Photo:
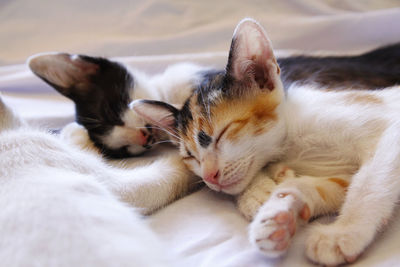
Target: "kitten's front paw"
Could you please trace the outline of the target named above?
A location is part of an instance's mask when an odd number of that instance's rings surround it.
[[[329,225],[317,225],[311,228],[311,233],[306,243],[306,253],[309,259],[314,262],[325,265],[334,266],[345,263],[351,263],[355,261],[372,239],[372,237],[368,235],[368,231],[363,231],[358,227],[345,226],[337,223]]]
[[[298,216],[299,217],[307,222],[310,217],[310,208],[300,198],[293,193],[287,193],[281,192],[276,194],[261,208],[256,217],[250,226],[250,241],[255,245],[266,255],[270,257],[278,257],[285,254],[295,233]]]
[[[87,130],[81,125],[75,122],[74,122],[65,126],[62,130],[60,134],[60,138],[69,143],[81,149],[82,149],[98,153],[100,153],[98,149],[98,148],[95,147],[93,143],[90,139]]]
[[[237,201],[237,205],[239,210],[244,216],[248,221],[252,221],[255,216],[262,205],[267,202],[272,192],[276,185],[274,181],[268,177],[264,177],[260,176],[256,178],[260,178],[254,185],[255,190],[250,188],[244,192],[238,197]]]

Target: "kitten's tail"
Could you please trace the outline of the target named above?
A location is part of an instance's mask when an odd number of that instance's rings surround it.
[[[22,126],[24,123],[20,117],[10,108],[4,103],[0,93],[0,131],[17,128]]]
[[[277,59],[282,71],[281,77],[285,87],[288,88],[291,84],[295,82],[299,84],[314,84],[331,89],[342,89],[346,88],[359,89],[378,89],[392,86],[400,84],[400,43],[382,47],[360,55],[350,56],[329,56],[325,57],[309,56],[294,56]]]

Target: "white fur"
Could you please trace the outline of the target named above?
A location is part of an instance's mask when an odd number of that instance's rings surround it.
[[[104,163],[96,153],[82,151],[73,145],[41,131],[27,127],[0,101],[0,204],[2,212],[0,214],[0,260],[2,266],[169,266],[173,266],[173,257],[150,230],[133,208],[121,202],[121,200],[137,207],[143,213],[148,213],[164,205],[188,190],[191,177],[178,157],[174,156],[156,161],[148,166],[139,167],[133,170],[113,168]],[[70,126],[64,134],[64,138],[71,137],[83,146],[85,138],[78,131],[84,129]]]
[[[328,226],[318,226],[311,234],[307,244],[307,255],[314,261],[326,264],[338,264],[355,259],[371,242],[384,221],[389,219],[400,192],[399,148],[399,121],[400,109],[394,105],[400,101],[399,86],[381,91],[357,93],[373,96],[381,100],[381,104],[373,103],[355,103],[351,105],[346,101],[353,92],[321,92],[298,88],[289,95],[285,118],[288,126],[287,135],[286,151],[290,151],[287,155],[285,161],[290,165],[304,173],[319,177],[334,176],[349,177],[353,176],[340,216],[336,222]],[[340,201],[340,194],[336,196]]]

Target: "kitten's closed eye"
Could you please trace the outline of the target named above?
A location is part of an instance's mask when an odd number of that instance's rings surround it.
[[[186,148],[186,156],[183,157],[183,160],[194,160],[199,163],[201,162],[190,152],[191,151]]]
[[[217,147],[219,142],[224,135],[234,122],[229,123],[227,126],[226,125],[220,133],[216,140],[215,146]]]

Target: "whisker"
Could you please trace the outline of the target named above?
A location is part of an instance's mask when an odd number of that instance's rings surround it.
[[[160,130],[167,133],[172,136],[173,136],[179,140],[179,141],[183,141],[182,140],[176,133],[173,133],[165,129],[158,126],[152,126],[148,127],[142,126],[138,126],[135,128],[140,129],[146,129],[148,128]]]
[[[152,144],[153,145],[157,145],[163,143],[174,143],[170,140],[162,140],[164,141],[159,141]]]
[[[202,179],[199,180],[194,182],[192,182],[192,185],[200,184],[204,183]]]

